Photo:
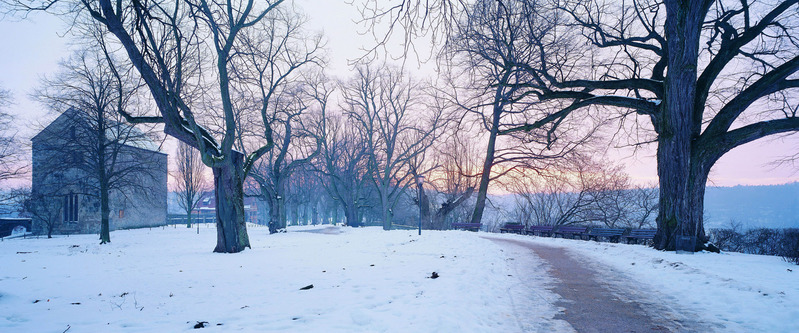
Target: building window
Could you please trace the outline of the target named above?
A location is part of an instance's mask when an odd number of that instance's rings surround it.
[[[78,195],[71,193],[64,197],[64,208],[63,210],[64,214],[63,218],[65,223],[78,223]]]

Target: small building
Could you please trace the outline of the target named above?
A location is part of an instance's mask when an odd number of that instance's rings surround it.
[[[192,213],[193,218],[198,218],[200,221],[214,223],[216,216],[216,212],[215,191],[205,191],[200,194],[200,198]],[[250,223],[261,224],[265,224],[260,222],[258,215],[258,206],[261,202],[254,197],[247,197],[244,198],[245,221]]]
[[[97,122],[84,112],[70,108],[32,138],[32,201],[36,201],[37,213],[33,214],[32,229],[35,234],[46,234],[49,227],[53,234],[74,234],[99,233],[101,225],[101,209],[97,160],[93,155],[97,150],[98,135],[92,134],[92,127],[96,127]],[[113,120],[105,120],[111,129],[106,131],[107,155],[113,155],[114,167],[105,168],[116,172],[115,186],[109,192],[110,230],[137,228],[166,225],[167,219],[167,175],[168,155],[158,151],[158,145],[136,128]]]

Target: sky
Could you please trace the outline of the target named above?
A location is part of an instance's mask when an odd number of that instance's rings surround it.
[[[15,99],[15,104],[10,110],[19,117],[18,124],[22,136],[30,137],[33,128],[54,118],[39,104],[30,100],[29,93],[35,88],[40,77],[57,71],[59,60],[69,56],[69,42],[64,24],[60,19],[47,14],[35,13],[25,20],[10,17],[0,18],[0,86],[11,91]],[[765,138],[732,150],[718,161],[711,171],[710,186],[760,185],[777,184],[799,181],[799,170],[787,167],[775,167],[770,163],[780,158],[799,153],[799,134],[784,138]],[[357,10],[345,0],[328,1],[296,0],[296,5],[309,16],[308,31],[324,31],[327,44],[329,62],[326,68],[330,76],[344,78],[350,75],[349,60],[357,58],[363,54],[362,49],[369,46],[372,41],[371,36],[357,34],[365,29],[356,23],[359,16]],[[610,153],[611,159],[623,165],[634,182],[640,184],[649,184],[657,181],[654,145],[634,153],[629,149],[618,149]],[[408,71],[430,72],[426,70],[419,70],[416,61],[406,62]]]

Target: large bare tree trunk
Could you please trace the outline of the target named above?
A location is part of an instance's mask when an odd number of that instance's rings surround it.
[[[490,180],[491,174],[491,170],[494,164],[496,146],[496,142],[498,134],[500,118],[502,112],[501,107],[495,104],[493,114],[492,125],[490,134],[480,182],[477,195],[474,211],[470,223],[481,223],[482,218],[485,206],[485,202],[487,197],[487,190]]]
[[[354,204],[347,205],[343,205],[346,220],[346,224],[351,227],[357,227],[361,226],[361,222],[357,206]]]
[[[250,247],[246,226],[245,214],[243,200],[243,183],[244,179],[243,162],[243,154],[232,150],[231,161],[213,169],[216,205],[217,245],[213,252],[226,253],[235,253],[243,251],[245,247]]]
[[[270,217],[269,228],[270,234],[279,233],[277,232],[285,231],[287,227],[287,220],[285,204],[285,199],[282,195],[283,191],[278,191],[279,194],[270,197]]]
[[[692,172],[692,165],[700,162],[695,160],[693,143],[700,133],[701,118],[697,123],[693,117],[701,117],[702,106],[694,105],[696,89],[699,36],[703,16],[700,12],[702,6],[691,5],[685,6],[679,1],[667,1],[666,6],[668,13],[665,26],[665,33],[668,37],[668,71],[665,80],[665,98],[656,128],[658,135],[657,166],[660,190],[659,213],[657,219],[658,231],[654,239],[654,248],[662,250],[675,250],[676,235],[703,236],[697,243],[697,249],[701,247],[704,236],[702,216],[703,204],[701,197],[704,193],[706,177],[696,171]]]

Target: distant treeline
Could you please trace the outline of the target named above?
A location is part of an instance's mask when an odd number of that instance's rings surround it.
[[[708,187],[705,196],[705,228],[728,228],[732,220],[739,224],[742,229],[759,228],[799,228],[799,182],[780,185],[719,187]]]

